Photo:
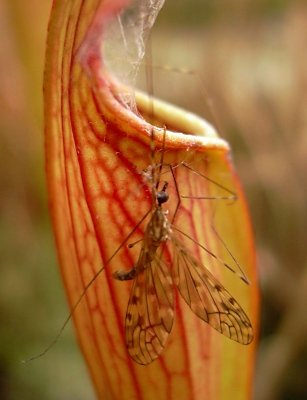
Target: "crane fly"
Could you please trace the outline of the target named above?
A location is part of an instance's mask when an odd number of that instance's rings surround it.
[[[240,267],[215,229],[213,231],[239,268],[243,275],[238,274],[230,265],[219,258],[216,254],[174,225],[175,219],[182,201],[188,198],[202,200],[236,200],[236,194],[218,182],[199,172],[184,161],[174,165],[164,163],[166,129],[164,127],[160,161],[155,161],[155,144],[153,129],[151,136],[151,164],[142,173],[144,180],[151,191],[151,207],[134,227],[105,263],[93,276],[85,286],[53,341],[40,353],[23,361],[28,362],[36,359],[46,354],[57,342],[78,306],[91,286],[106,267],[124,247],[140,226],[149,217],[142,239],[132,244],[141,242],[141,248],[137,260],[130,270],[113,272],[114,279],[121,281],[133,281],[125,319],[125,340],[129,355],[138,364],[147,365],[159,357],[165,347],[173,326],[175,305],[174,287],[176,286],[181,296],[195,315],[228,338],[245,345],[249,344],[253,339],[253,335],[251,323],[247,315],[238,303],[206,266],[192,255],[188,248],[178,236],[184,236],[197,245],[211,257],[239,276],[246,284],[248,281]],[[184,168],[197,175],[227,192],[228,196],[185,196],[180,194],[174,170],[178,168]],[[161,177],[165,168],[171,173],[178,201],[170,222],[168,211],[165,206],[169,199],[169,184],[166,180],[161,184]],[[171,262],[167,262],[164,256],[170,246],[172,251]],[[168,242],[172,245],[167,247]]]
[[[148,365],[161,355],[173,326],[175,305],[174,296],[174,285],[178,289],[181,296],[196,316],[227,337],[239,343],[247,345],[253,340],[253,335],[251,323],[245,312],[234,298],[214,276],[206,266],[191,255],[187,248],[177,236],[179,234],[186,237],[235,274],[246,283],[249,283],[240,267],[214,228],[215,233],[239,268],[243,275],[238,274],[232,267],[207,248],[175,226],[174,221],[180,206],[182,199],[191,198],[202,200],[236,200],[236,194],[212,179],[200,173],[183,161],[176,165],[167,164],[163,162],[166,130],[164,129],[162,150],[160,163],[152,162],[147,169],[142,172],[144,179],[151,185],[152,207],[145,214],[112,255],[103,267],[99,269],[85,286],[55,338],[42,352],[22,361],[27,363],[43,356],[56,344],[78,306],[93,283],[107,266],[115,257],[150,214],[143,238],[129,246],[141,242],[141,249],[135,265],[128,271],[116,271],[112,276],[119,281],[133,280],[125,321],[125,336],[126,344],[129,354],[134,361],[142,365]],[[184,168],[202,177],[232,195],[220,196],[193,197],[180,195],[174,168]],[[178,200],[171,222],[168,217],[169,213],[164,207],[169,199],[168,182],[160,182],[163,168],[169,168],[173,179]],[[173,255],[171,265],[165,261],[163,256],[167,242],[172,244]],[[155,148],[151,147],[153,161]]]
[[[113,274],[114,278],[121,281],[133,280],[125,321],[125,337],[127,349],[132,359],[139,364],[146,365],[152,362],[162,353],[172,329],[174,318],[174,285],[178,289],[181,296],[196,315],[215,329],[229,338],[242,344],[249,344],[253,338],[252,328],[249,318],[238,303],[209,270],[192,255],[178,238],[178,233],[188,236],[194,243],[198,243],[173,225],[181,200],[172,165],[163,164],[163,148],[160,164],[152,164],[144,174],[151,184],[152,196],[152,208],[150,212],[150,218],[141,241],[141,249],[135,265],[128,271],[118,271]],[[163,208],[169,199],[168,182],[160,183],[161,171],[164,166],[168,167],[172,173],[177,194],[179,200],[171,222],[168,217],[168,210]],[[164,247],[169,240],[172,244],[173,255],[171,268],[163,258]],[[216,255],[205,247],[200,245],[210,255],[221,262]],[[226,267],[235,272],[228,264],[222,262]],[[192,169],[183,162],[182,166]],[[245,278],[240,276],[243,281],[248,282]],[[164,144],[166,134],[164,129]],[[219,197],[225,199],[230,197]]]

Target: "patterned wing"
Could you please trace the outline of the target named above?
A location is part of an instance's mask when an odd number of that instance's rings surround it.
[[[125,329],[126,337],[126,343],[129,353],[133,360],[140,364],[146,365],[150,363],[158,357],[164,348],[173,324],[174,314],[173,284],[169,269],[157,256],[153,261],[145,263],[141,266],[136,267],[136,275],[131,292],[126,315]]]
[[[212,327],[229,338],[242,344],[249,344],[253,339],[253,335],[251,323],[248,317],[239,304],[211,273],[208,269],[193,258],[180,243],[178,240],[173,238],[174,248],[174,262],[173,267],[174,279],[181,295],[194,313]]]

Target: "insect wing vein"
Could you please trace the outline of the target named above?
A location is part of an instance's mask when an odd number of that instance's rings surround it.
[[[174,280],[182,297],[197,316],[206,322],[212,327],[229,338],[242,344],[248,344],[252,341],[253,337],[251,322],[244,311],[238,303],[205,266],[201,264],[190,255],[177,239],[173,238],[174,248],[174,259],[173,268]]]
[[[165,346],[167,339],[172,328],[174,317],[174,307],[173,284],[169,269],[157,256],[151,261],[146,263],[146,256],[144,266],[136,266],[137,271],[130,296],[127,310],[125,332],[126,330],[126,343],[130,355],[137,363],[145,365],[150,363],[159,356]],[[141,255],[139,259],[143,259]]]

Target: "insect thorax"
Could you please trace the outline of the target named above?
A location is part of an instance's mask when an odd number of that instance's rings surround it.
[[[152,215],[151,219],[147,227],[146,231],[146,235],[148,247],[159,247],[160,243],[168,240],[171,231],[170,224],[167,217],[168,212],[161,209],[161,207],[157,207]]]

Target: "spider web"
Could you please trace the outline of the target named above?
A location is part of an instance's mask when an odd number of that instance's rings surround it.
[[[115,16],[106,27],[104,45],[102,50],[106,68],[123,83],[130,87],[134,87],[140,64],[144,58],[146,42],[157,16],[163,5],[165,0],[133,0],[130,6]],[[122,101],[135,112],[136,108],[133,92],[131,89],[130,93],[123,94]]]

